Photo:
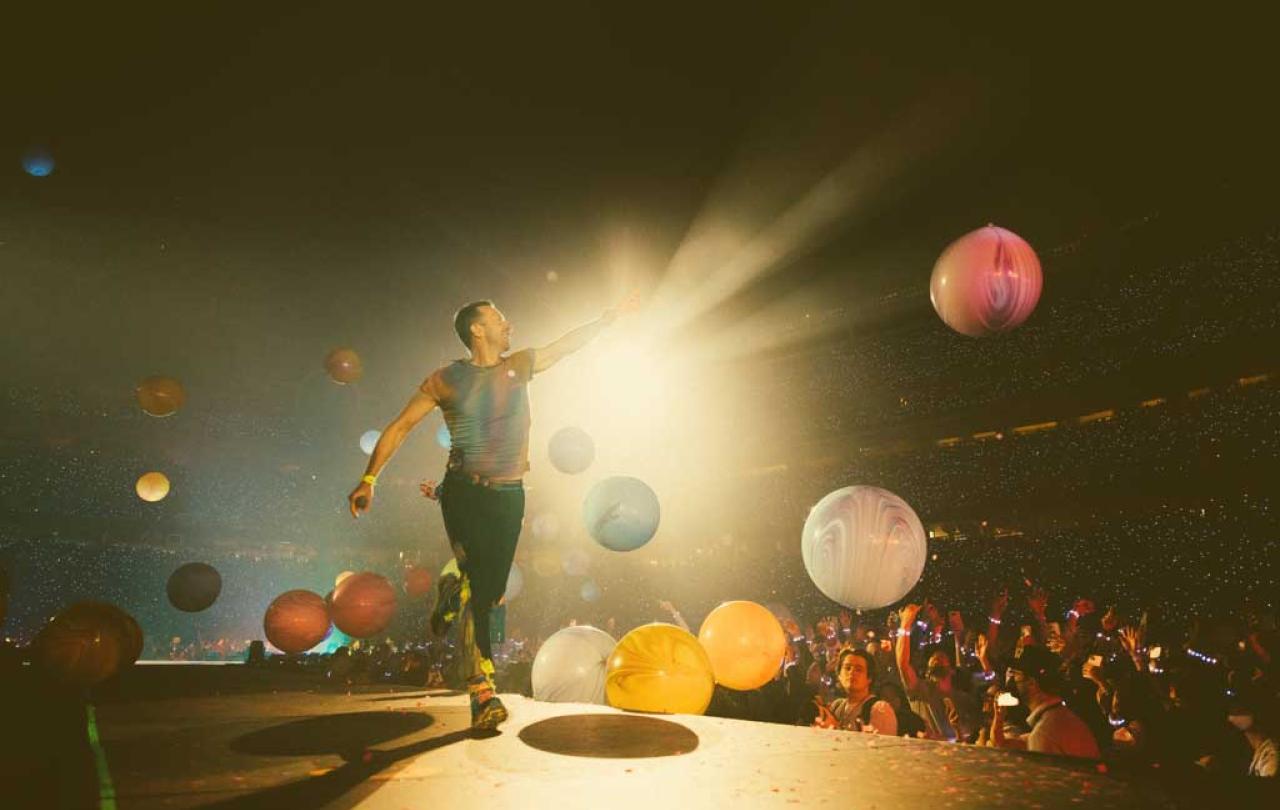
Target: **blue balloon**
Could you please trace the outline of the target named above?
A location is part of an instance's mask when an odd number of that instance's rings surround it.
[[[451,449],[451,437],[446,424],[442,423],[438,429],[436,435],[436,440],[439,445],[446,450]]]
[[[660,519],[660,506],[657,496],[650,487],[638,479],[626,476],[615,476],[599,482],[591,489],[584,503],[584,519],[588,532],[601,545],[614,551],[630,551],[642,547],[655,535]]]
[[[33,177],[46,177],[54,172],[55,162],[51,155],[42,149],[35,149],[27,152],[23,157],[22,162],[24,170]]]

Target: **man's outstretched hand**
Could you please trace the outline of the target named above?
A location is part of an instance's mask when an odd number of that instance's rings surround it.
[[[373,497],[373,486],[364,481],[362,481],[349,495],[349,506],[351,513],[354,518],[358,518],[362,513],[367,512],[371,504]]]
[[[628,316],[639,310],[641,306],[641,297],[638,290],[633,289],[617,304],[605,311],[604,316],[606,322],[612,324],[621,317]]]

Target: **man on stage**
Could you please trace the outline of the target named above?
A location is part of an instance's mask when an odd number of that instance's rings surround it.
[[[438,601],[431,617],[432,631],[438,635],[461,616],[460,643],[467,661],[472,728],[493,729],[509,716],[496,694],[489,628],[490,612],[503,595],[514,556],[524,511],[523,475],[528,469],[529,406],[527,384],[531,377],[585,346],[621,314],[635,309],[637,299],[633,295],[618,307],[607,310],[599,319],[571,331],[546,347],[509,353],[511,325],[491,301],[474,301],[455,313],[454,328],[471,356],[435,370],[415,393],[399,416],[382,432],[360,484],[348,496],[353,518],[370,509],[378,475],[412,429],[437,406],[441,409],[452,441],[446,473],[439,487],[432,480],[421,485],[425,496],[439,501],[447,533],[461,576],[441,576]]]

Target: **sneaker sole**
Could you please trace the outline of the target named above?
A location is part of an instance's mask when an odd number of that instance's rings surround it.
[[[503,706],[499,706],[483,711],[472,725],[472,728],[482,730],[493,730],[500,724],[509,719],[509,713]]]

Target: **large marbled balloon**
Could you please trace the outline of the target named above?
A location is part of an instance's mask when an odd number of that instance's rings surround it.
[[[622,709],[643,712],[702,714],[710,704],[714,689],[714,676],[711,661],[697,639],[689,632],[670,624],[652,623],[633,629],[622,638],[609,657],[606,674],[606,697],[609,705]]]
[[[641,480],[626,476],[614,476],[601,481],[592,487],[584,503],[584,521],[591,536],[601,545],[615,551],[632,551],[648,543],[656,533],[660,520],[660,503],[652,489]]]
[[[812,509],[804,525],[801,550],[806,569],[819,590],[830,599],[853,609],[873,609],[887,606],[901,599],[918,581],[923,571],[927,551],[925,531],[917,515],[905,501],[887,490],[868,486],[851,486],[831,492]]]
[[[942,254],[935,265],[930,284],[931,302],[941,319],[955,331],[971,337],[979,337],[1008,331],[1020,325],[1032,314],[1040,297],[1043,281],[1039,260],[1030,245],[1018,235],[999,227],[989,225],[957,239]]]
[[[552,635],[539,649],[532,666],[532,690],[534,698],[542,701],[605,704],[605,687],[607,663],[617,643],[608,633],[590,626],[579,625],[564,628]]]

